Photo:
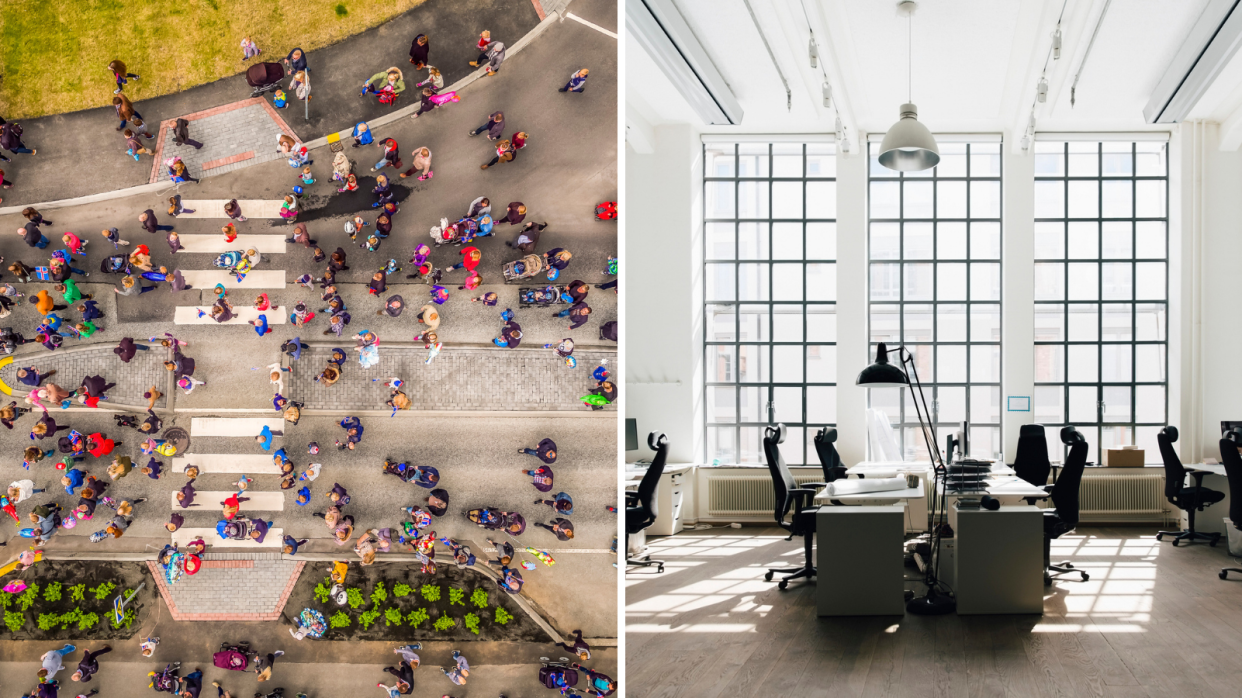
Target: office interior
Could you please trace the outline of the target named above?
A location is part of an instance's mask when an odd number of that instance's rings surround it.
[[[1232,552],[1242,554],[1242,461],[1234,444],[1242,435],[1242,373],[1238,368],[1242,198],[1242,9],[1225,0],[925,0],[914,6],[889,0],[629,0],[626,5],[626,278],[627,691],[633,695],[946,695],[1237,696],[1242,684],[1242,573]]]

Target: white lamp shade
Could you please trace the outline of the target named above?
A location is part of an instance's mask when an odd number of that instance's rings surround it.
[[[879,163],[888,168],[897,171],[920,171],[935,167],[940,159],[938,147],[931,133],[917,118],[917,107],[911,103],[901,105],[901,117],[887,132],[880,146]]]

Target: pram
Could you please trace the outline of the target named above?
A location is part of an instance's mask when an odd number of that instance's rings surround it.
[[[221,254],[215,260],[214,265],[218,267],[231,269],[236,267],[244,257],[244,252],[237,250],[232,250]]]
[[[148,676],[152,679],[150,686],[157,692],[167,692],[171,694],[176,694],[180,682],[177,673],[180,667],[180,662],[176,662],[166,665],[165,670],[158,672],[149,672]]]
[[[552,285],[538,287],[519,287],[519,308],[540,307],[545,307],[569,302],[564,298],[562,289]]]
[[[257,655],[249,649],[249,642],[232,645],[221,643],[221,650],[212,655],[214,667],[237,671],[247,671],[250,660]]]
[[[236,519],[232,521],[222,520],[217,523],[216,529],[218,534],[221,538],[233,540],[247,540],[249,537],[249,525],[245,520]]]
[[[506,263],[502,268],[506,283],[532,277],[548,268],[542,256],[537,254],[529,254],[518,260]]]
[[[539,680],[545,687],[571,694],[574,692],[572,688],[578,684],[578,672],[570,667],[567,663],[562,662],[544,661],[539,672]]]
[[[267,92],[277,89],[280,85],[280,81],[284,79],[286,73],[281,63],[259,63],[251,66],[247,71],[246,76],[247,83],[253,88],[251,98],[257,97]]]
[[[106,258],[100,262],[100,271],[104,273],[110,273],[129,274],[128,261],[126,255],[115,255]]]

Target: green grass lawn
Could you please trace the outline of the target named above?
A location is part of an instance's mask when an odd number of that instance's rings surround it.
[[[126,87],[126,94],[136,101],[178,91],[244,71],[255,59],[243,64],[239,41],[247,35],[264,51],[258,60],[276,62],[296,46],[311,51],[382,23],[420,4],[424,0],[128,0],[0,0],[0,114],[8,119],[27,118],[110,105],[115,85],[106,65],[118,58],[143,79]]]

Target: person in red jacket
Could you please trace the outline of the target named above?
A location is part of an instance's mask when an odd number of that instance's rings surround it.
[[[88,445],[94,445],[88,450],[96,459],[110,454],[116,446],[122,445],[123,442],[115,442],[98,432],[88,436]]]
[[[474,271],[478,265],[481,259],[481,252],[477,247],[469,246],[461,249],[458,253],[462,255],[462,261],[447,268],[445,271],[448,272],[458,269],[463,268],[470,272]]]

